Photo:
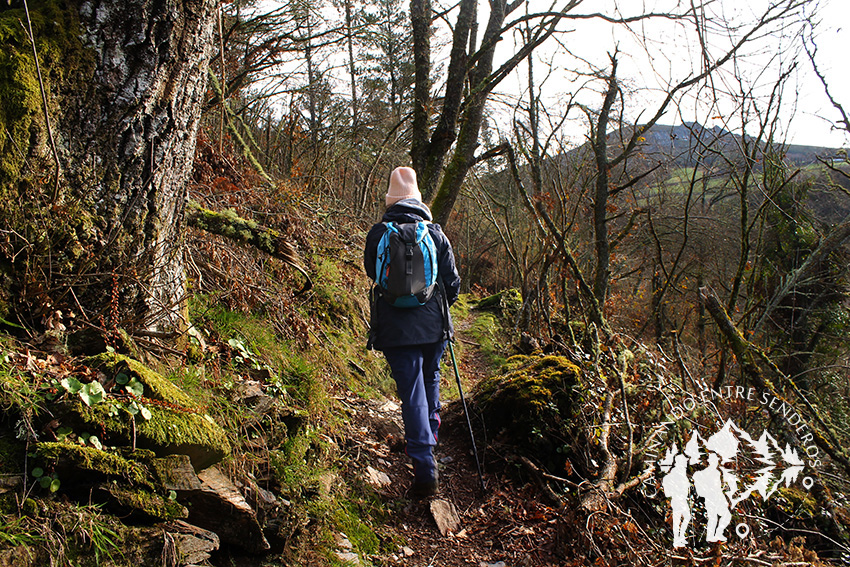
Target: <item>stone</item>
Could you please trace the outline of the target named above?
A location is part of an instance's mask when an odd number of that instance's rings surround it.
[[[377,470],[370,466],[367,466],[366,471],[366,481],[379,488],[382,488],[390,485],[392,481],[386,473]]]
[[[415,554],[415,552],[409,547],[406,546],[402,548],[402,553],[403,553],[405,557],[409,557]]]
[[[244,380],[237,384],[232,397],[234,401],[242,401],[250,404],[254,401],[263,397],[266,397],[260,383],[254,380]]]
[[[133,488],[117,483],[110,482],[94,487],[90,492],[92,498],[96,501],[103,500],[110,512],[124,519],[131,519],[135,521],[165,521],[188,517],[188,511],[186,507],[174,500],[167,499],[160,495],[140,488]]]
[[[186,491],[192,491],[201,489],[201,483],[197,475],[189,457],[186,455],[170,455],[165,457],[154,459],[154,467],[161,483],[166,490],[174,490],[179,493]]]
[[[353,547],[352,543],[346,535],[338,532],[335,536],[335,542],[338,547],[342,550],[351,551]]]
[[[341,562],[346,565],[352,565],[357,566],[361,565],[359,556],[355,553],[351,552],[336,551],[335,554],[340,561]]]
[[[526,333],[522,333],[519,346],[519,351],[524,354],[530,354],[540,348],[539,341],[534,337]]]
[[[15,474],[5,474],[0,476],[0,494],[17,491],[22,488],[24,484],[24,480],[23,476]]]
[[[279,507],[281,503],[274,493],[264,489],[252,480],[248,480],[245,489],[245,498],[256,512],[262,510],[266,512],[272,511]]]
[[[202,471],[198,475],[202,489],[186,493],[183,498],[189,505],[189,521],[205,529],[215,532],[223,543],[236,546],[252,553],[266,552],[270,547],[259,524],[256,513],[229,478],[215,467],[211,467]]]
[[[440,532],[444,537],[451,533],[457,532],[460,525],[460,519],[457,511],[455,507],[452,503],[442,499],[436,499],[431,501],[430,506],[431,513],[435,521]]]
[[[179,564],[186,565],[205,563],[210,557],[212,552],[219,549],[220,543],[219,536],[215,533],[181,521],[171,523],[166,533],[166,546],[173,546],[174,557],[179,560]]]
[[[0,551],[0,567],[30,567],[32,564],[32,560],[31,553],[26,546],[20,546],[13,549],[5,550]]]

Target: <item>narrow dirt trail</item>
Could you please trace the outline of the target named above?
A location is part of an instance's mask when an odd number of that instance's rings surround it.
[[[373,486],[390,512],[384,528],[393,538],[403,542],[395,551],[369,558],[374,565],[402,565],[414,567],[472,566],[487,567],[545,566],[563,564],[553,554],[557,521],[557,513],[541,499],[534,484],[519,482],[507,455],[502,455],[488,442],[470,399],[473,386],[491,371],[479,346],[468,338],[468,321],[456,321],[457,340],[463,346],[454,350],[461,355],[458,361],[474,426],[486,489],[482,492],[471,445],[468,427],[460,399],[444,402],[439,444],[436,452],[440,471],[441,489],[435,498],[416,500],[408,492],[412,479],[412,469],[403,450],[403,431],[398,401],[348,400],[355,429],[349,450],[358,457],[351,463],[358,474]],[[457,511],[460,522],[454,531],[442,535],[430,510],[434,499],[451,503]],[[443,391],[447,391],[455,379],[447,353],[447,370],[442,377]]]

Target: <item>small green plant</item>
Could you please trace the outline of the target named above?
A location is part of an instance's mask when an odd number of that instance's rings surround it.
[[[74,522],[70,529],[84,545],[89,545],[95,556],[95,564],[99,566],[105,558],[114,561],[114,553],[124,556],[120,546],[121,536],[111,526],[107,517],[103,515],[99,507],[94,505],[78,506],[72,515]]]
[[[235,361],[240,364],[245,364],[256,370],[268,370],[271,374],[275,371],[263,362],[246,346],[242,340],[234,338],[228,339],[228,345],[239,353],[234,358]]]
[[[0,516],[3,520],[0,523],[0,544],[4,544],[10,547],[29,546],[37,545],[43,542],[44,538],[38,534],[29,530],[27,524],[27,519],[24,517],[8,518]]]
[[[56,492],[60,489],[61,483],[54,472],[48,476],[43,469],[39,467],[33,468],[32,474],[41,487],[48,490],[52,493]]]

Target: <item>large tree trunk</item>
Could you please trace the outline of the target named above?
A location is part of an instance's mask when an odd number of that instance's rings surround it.
[[[0,190],[18,200],[0,211],[0,222],[12,228],[0,253],[0,268],[6,277],[7,309],[22,322],[34,321],[39,309],[69,307],[95,324],[161,330],[180,326],[185,287],[181,240],[187,195],[186,182],[191,170],[202,101],[205,95],[215,19],[215,0],[150,0],[139,2],[100,0],[61,3],[30,1],[36,43],[45,74],[49,112],[53,122],[61,174],[58,194],[39,187],[32,172],[48,160],[43,115],[31,115],[33,132],[20,151],[28,157],[16,171],[0,172]],[[22,2],[14,2],[0,17],[20,17]],[[44,248],[30,246],[41,229],[48,238]],[[25,37],[11,47],[22,56],[28,43]],[[61,10],[60,22],[50,11]]]

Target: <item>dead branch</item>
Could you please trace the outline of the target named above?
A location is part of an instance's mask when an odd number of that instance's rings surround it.
[[[747,340],[735,326],[728,314],[714,294],[704,287],[699,291],[701,299],[737,358],[745,376],[760,388],[768,392],[782,403],[796,411],[810,433],[815,444],[843,467],[846,472],[850,475],[850,460],[844,452],[837,447],[836,436],[819,415],[816,409],[807,403],[791,378],[784,375],[761,349]],[[797,410],[796,405],[781,395],[772,381],[762,372],[757,363],[757,359],[767,363],[770,370],[781,381],[783,386],[789,386],[804,401],[814,417],[816,424],[805,418],[803,413]],[[772,404],[766,406],[768,413],[782,426],[789,438],[799,448],[803,447],[798,432],[802,426],[793,427]],[[824,432],[833,440],[824,437]]]
[[[220,213],[205,208],[191,200],[187,206],[187,224],[196,228],[225,237],[238,243],[252,246],[281,260],[301,273],[306,279],[304,286],[296,294],[301,294],[311,289],[313,285],[311,278],[304,268],[300,265],[297,251],[279,232],[259,225],[253,221],[239,217],[236,213],[231,210]]]
[[[547,498],[557,509],[561,509],[565,507],[566,503],[563,498],[558,495],[551,487],[546,480],[548,478],[555,478],[560,481],[576,486],[575,484],[570,481],[549,475],[539,467],[532,462],[527,457],[521,456],[521,463],[528,469],[542,491]]]
[[[634,427],[630,419],[629,408],[626,393],[626,387],[625,380],[627,373],[629,360],[623,355],[623,366],[619,374],[619,382],[624,419],[628,429],[628,441],[626,453],[627,460],[624,470],[624,476],[626,479],[631,472],[633,461],[634,431]]]

